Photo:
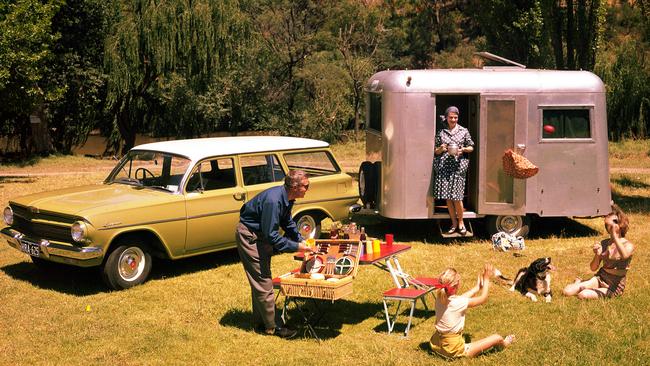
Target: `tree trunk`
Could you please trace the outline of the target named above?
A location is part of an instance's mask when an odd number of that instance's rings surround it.
[[[354,128],[355,136],[359,134],[360,128],[360,115],[359,111],[360,105],[360,100],[361,98],[358,92],[355,89],[354,100]]]
[[[562,21],[564,17],[562,15],[562,11],[560,7],[560,0],[555,0],[550,4],[550,10],[551,18],[550,20],[552,23],[551,40],[554,53],[555,61],[557,69],[565,69],[564,54],[562,38]]]
[[[577,32],[578,39],[577,50],[578,68],[584,70],[588,69],[588,60],[587,60],[590,43],[590,37],[589,30],[587,26],[586,3],[585,5],[586,0],[578,0],[577,9]]]
[[[575,36],[574,13],[574,9],[573,0],[566,0],[567,8],[567,32],[566,36],[567,54],[567,69],[574,70],[576,65],[575,62]]]
[[[31,135],[31,139],[34,148],[34,152],[41,154],[48,154],[53,151],[53,146],[50,138],[47,121],[42,105],[37,107],[37,108],[29,117]]]
[[[131,95],[124,97],[123,103],[120,104],[119,109],[120,109],[117,116],[117,125],[120,136],[123,143],[120,152],[121,157],[128,152],[135,144],[136,132],[134,127],[131,122],[129,105],[131,105]]]

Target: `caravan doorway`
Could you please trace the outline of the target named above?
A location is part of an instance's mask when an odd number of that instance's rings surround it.
[[[450,106],[456,106],[459,110],[459,124],[468,129],[475,144],[474,150],[469,156],[470,163],[466,179],[465,190],[463,204],[465,211],[464,217],[469,218],[475,218],[478,205],[478,165],[479,143],[480,139],[478,122],[480,109],[479,102],[479,95],[437,94],[436,93],[435,98],[436,124],[436,137],[441,129],[446,128],[446,124],[443,120],[445,110]],[[449,218],[446,201],[435,199],[433,218]],[[435,172],[432,175],[432,193],[435,180]]]

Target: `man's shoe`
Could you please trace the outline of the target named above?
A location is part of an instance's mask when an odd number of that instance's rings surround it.
[[[278,327],[273,334],[274,335],[284,339],[290,339],[296,336],[298,332],[296,330],[285,327]]]

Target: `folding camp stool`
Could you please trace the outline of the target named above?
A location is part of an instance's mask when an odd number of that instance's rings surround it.
[[[423,290],[427,293],[433,293],[435,283],[437,283],[437,279],[428,277],[414,277],[403,270],[397,257],[386,258],[386,262],[383,269],[387,270],[390,274],[397,288],[410,288],[412,287],[419,290]],[[422,296],[418,297],[428,311],[428,307],[425,300],[426,296]]]
[[[411,288],[394,288],[383,293],[383,304],[388,327],[388,333],[391,333],[395,325],[398,316],[402,301],[409,301],[411,308],[408,317],[408,322],[404,333],[404,337],[407,337],[412,321],[413,315],[417,300],[420,299],[424,304],[426,309],[428,310],[424,297],[430,290]],[[389,312],[387,302],[391,300],[399,301],[398,302],[397,308],[392,318]]]

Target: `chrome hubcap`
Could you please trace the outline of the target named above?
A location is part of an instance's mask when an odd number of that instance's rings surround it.
[[[143,273],[145,265],[145,257],[144,253],[140,248],[136,247],[130,247],[123,252],[120,256],[118,263],[118,271],[120,276],[123,280],[128,282],[136,280]]]
[[[316,222],[312,216],[307,215],[300,218],[297,224],[300,233],[303,238],[314,238],[316,229]]]
[[[503,231],[507,233],[513,233],[519,229],[523,226],[523,222],[520,216],[502,216],[497,221],[498,223],[497,228],[499,231]]]

